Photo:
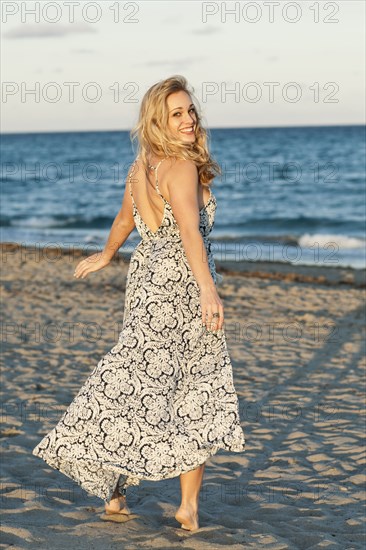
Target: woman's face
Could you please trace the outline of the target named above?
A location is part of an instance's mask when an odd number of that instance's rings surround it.
[[[179,139],[187,143],[193,143],[196,138],[195,133],[197,121],[195,108],[190,96],[185,91],[173,92],[167,97],[168,117],[168,125],[169,129],[177,139]]]

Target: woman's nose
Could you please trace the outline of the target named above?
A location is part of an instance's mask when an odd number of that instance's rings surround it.
[[[193,123],[191,122],[195,122],[195,119],[193,115],[189,114],[187,114],[184,118],[184,124],[189,125]]]

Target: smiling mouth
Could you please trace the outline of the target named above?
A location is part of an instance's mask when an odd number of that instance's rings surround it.
[[[188,134],[194,133],[194,130],[193,126],[190,127],[183,130],[179,130],[183,133]]]

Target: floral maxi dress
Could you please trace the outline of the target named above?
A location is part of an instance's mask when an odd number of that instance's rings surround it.
[[[127,486],[139,484],[141,480],[160,480],[174,477],[196,468],[221,449],[234,452],[244,452],[245,438],[240,423],[237,394],[233,382],[232,367],[227,347],[224,328],[214,332],[202,326],[199,288],[188,263],[171,205],[160,192],[156,175],[160,162],[155,168],[155,189],[165,203],[163,219],[158,231],[152,232],[142,220],[133,198],[130,175],[128,183],[133,205],[135,224],[141,239],[131,256],[127,277],[122,329],[117,343],[99,362],[57,424],[31,452],[79,484],[87,492],[109,502],[117,484],[121,493],[125,494]],[[200,211],[200,230],[207,253],[209,268],[216,285],[220,276],[216,273],[209,235],[213,227],[217,203],[211,190],[210,199]]]

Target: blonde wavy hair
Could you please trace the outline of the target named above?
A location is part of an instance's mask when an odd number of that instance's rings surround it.
[[[130,131],[131,142],[138,141],[138,148],[137,153],[142,161],[146,174],[148,174],[148,157],[153,155],[160,157],[170,157],[181,159],[192,160],[197,167],[200,183],[209,185],[214,178],[222,173],[219,165],[210,155],[208,143],[210,137],[208,130],[203,127],[199,104],[187,82],[186,78],[180,75],[176,75],[156,83],[148,89],[142,100],[137,124]],[[167,98],[171,93],[184,91],[190,96],[195,107],[196,115],[196,125],[195,132],[196,138],[194,143],[184,143],[172,136],[168,127],[168,114]]]

